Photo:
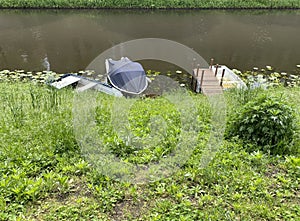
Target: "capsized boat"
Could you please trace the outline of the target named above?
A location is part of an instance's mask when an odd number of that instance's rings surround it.
[[[126,57],[122,57],[120,60],[106,59],[105,64],[106,65],[107,77],[112,86],[119,90],[128,94],[138,95],[145,91],[148,86],[148,81],[144,70],[141,64],[132,61]]]

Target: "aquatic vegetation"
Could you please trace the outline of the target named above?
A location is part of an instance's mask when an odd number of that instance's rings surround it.
[[[51,81],[56,80],[63,74],[58,74],[54,72],[50,71],[44,71],[30,72],[26,72],[23,70],[17,70],[13,71],[7,70],[4,70],[0,71],[0,82],[27,82],[42,83],[46,83],[47,81]]]
[[[52,82],[59,79],[60,77],[64,75],[64,74],[57,73],[52,71],[40,71],[30,72],[32,71],[27,72],[23,70],[17,70],[13,71],[7,70],[3,70],[1,71],[0,72],[0,82],[31,82],[39,84],[43,84]],[[78,71],[78,73],[70,73],[72,74],[85,76],[89,77],[94,76],[94,71],[86,70],[84,71]]]
[[[256,67],[254,67],[252,71],[248,71],[242,72],[236,69],[233,69],[234,73],[238,75],[247,84],[252,88],[259,87],[265,88],[270,87],[282,86],[295,87],[300,86],[300,72],[299,70],[295,70],[295,71],[291,73],[281,72],[276,71],[276,69],[270,66],[266,66],[266,69],[260,69]]]
[[[176,72],[167,71],[166,73],[162,73],[158,71],[152,70],[147,70],[146,73],[147,77],[151,78],[149,79],[153,81],[156,79],[161,80],[162,77],[160,76],[165,76],[171,79],[175,82],[182,87],[187,87],[188,89],[191,84],[191,75],[187,73],[180,70],[174,71]]]

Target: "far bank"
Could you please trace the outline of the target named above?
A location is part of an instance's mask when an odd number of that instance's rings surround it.
[[[283,8],[288,9],[300,9],[300,1],[296,0],[276,0],[278,1],[262,0],[242,1],[236,0],[225,0],[221,1],[217,0],[206,1],[194,0],[160,0],[156,1],[150,0],[109,0],[105,1],[99,0],[91,0],[87,1],[73,0],[74,1],[66,0],[29,0],[25,1],[13,0],[0,0],[0,8],[40,8],[71,9],[99,9],[103,8],[107,9],[111,8],[116,9],[116,8],[121,9],[279,9]]]

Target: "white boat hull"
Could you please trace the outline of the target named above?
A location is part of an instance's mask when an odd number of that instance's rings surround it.
[[[241,78],[236,75],[231,69],[224,65],[218,65],[218,69],[215,65],[213,66],[212,67],[212,71],[215,73],[217,68],[217,75],[216,76],[219,81],[220,82],[221,82],[223,70],[225,70],[224,76],[223,79],[223,83],[222,85],[224,89],[235,88],[247,88],[246,84],[241,79]]]

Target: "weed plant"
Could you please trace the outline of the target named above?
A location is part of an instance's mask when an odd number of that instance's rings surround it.
[[[289,152],[289,144],[293,141],[295,132],[297,129],[295,112],[287,102],[283,96],[275,97],[264,94],[250,100],[241,110],[237,111],[237,115],[231,116],[228,129],[229,136],[237,136],[243,140],[253,142],[255,145],[262,146],[264,150],[268,151],[273,154],[284,154]]]

